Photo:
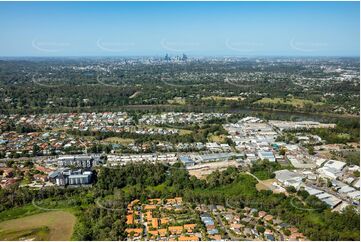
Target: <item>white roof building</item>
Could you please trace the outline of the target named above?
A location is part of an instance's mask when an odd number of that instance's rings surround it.
[[[280,171],[275,171],[275,178],[281,183],[286,186],[292,186],[296,188],[298,190],[302,183],[303,176],[297,173],[289,171],[290,170],[278,170]]]
[[[356,190],[352,187],[348,186],[345,186],[338,190],[339,193],[348,193]]]
[[[299,149],[299,146],[298,145],[288,144],[284,146],[286,147],[285,148],[290,151],[294,151]]]
[[[268,160],[271,162],[275,162],[276,160],[274,155],[273,152],[269,151],[259,151],[258,153],[258,157],[263,160],[267,159]]]
[[[353,177],[349,177],[343,180],[345,181],[345,182],[349,184],[352,184],[355,180],[355,178]]]
[[[319,158],[317,159],[316,160],[316,165],[319,167],[323,166],[321,165],[327,160],[323,158]]]
[[[347,192],[347,196],[354,200],[359,200],[360,198],[360,191],[356,190],[348,193]]]
[[[289,155],[287,153],[286,157],[289,161],[295,168],[302,169],[311,169],[315,167],[315,165],[314,163],[310,163],[308,159],[305,157],[301,156]]]
[[[334,160],[331,160],[327,161],[324,165],[324,167],[328,167],[336,170],[340,172],[346,165],[346,163],[341,161]]]
[[[360,171],[360,167],[356,165],[352,165],[354,166],[349,166],[348,169],[350,171]]]
[[[336,170],[328,167],[322,167],[317,170],[321,177],[332,179],[336,179],[339,175],[341,173]]]
[[[343,201],[333,210],[331,211],[335,212],[333,211],[341,212],[348,206],[350,206],[350,204],[344,201]]]
[[[326,198],[322,200],[324,202],[330,206],[332,208],[336,207],[336,206],[342,202],[342,200],[332,195],[331,196],[331,197]]]
[[[330,196],[332,195],[327,193],[323,193],[315,196],[317,197],[321,200],[328,198],[332,197]]]
[[[322,191],[311,187],[305,186],[305,191],[306,191],[311,195],[316,195],[314,196],[319,195],[325,192]]]
[[[343,169],[346,165],[346,163],[344,162],[333,160],[329,160],[322,167],[317,170],[318,172],[321,176],[326,178],[335,179],[339,176],[340,176]]]
[[[360,188],[360,179],[358,178],[353,184],[354,187],[358,189]]]

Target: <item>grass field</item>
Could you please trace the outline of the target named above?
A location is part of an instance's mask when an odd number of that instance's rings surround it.
[[[103,140],[104,143],[114,143],[118,144],[127,145],[131,143],[134,143],[134,139],[126,138],[114,137],[110,137]]]
[[[210,142],[225,143],[226,141],[227,136],[225,135],[210,135],[208,138],[208,139]]]
[[[172,104],[184,105],[186,104],[186,100],[184,98],[176,97],[174,99],[170,99],[166,101],[170,104]]]
[[[210,96],[208,97],[202,97],[202,100],[207,100],[224,101],[241,101],[245,99],[244,97],[238,96],[225,97],[221,96]]]
[[[1,212],[0,213],[0,222],[11,219],[32,215],[41,212],[41,210],[40,210],[31,204],[21,207],[13,208],[5,210]]]
[[[190,130],[183,129],[179,129],[179,134],[182,135],[186,135],[194,133]]]
[[[262,99],[255,102],[255,103],[264,104],[269,104],[267,103],[276,104],[282,104],[291,105],[295,107],[303,107],[308,104],[313,105],[324,105],[324,103],[320,102],[315,102],[311,100],[294,98],[285,98],[287,99],[279,98],[262,98]]]
[[[76,217],[72,213],[63,211],[50,211],[52,212],[47,212],[28,216],[20,218],[5,221],[0,223],[0,240],[70,240],[73,232],[73,228],[76,221]]]
[[[341,134],[337,134],[337,138],[341,139],[348,140],[351,138],[351,135],[346,133],[339,133]]]

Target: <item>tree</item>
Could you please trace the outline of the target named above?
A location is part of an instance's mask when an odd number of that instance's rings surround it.
[[[299,190],[297,193],[297,195],[301,196],[304,200],[305,199],[309,196],[309,193],[305,190]]]
[[[6,161],[6,167],[10,168],[13,167],[13,166],[15,162],[16,161],[11,160],[7,160],[9,161]]]
[[[258,225],[256,228],[259,233],[264,233],[265,232],[265,228],[262,226]]]
[[[353,175],[356,177],[360,177],[360,171],[357,170],[353,172]]]
[[[31,161],[28,160],[24,162],[24,166],[27,167],[31,168],[32,167],[34,166],[34,163]]]
[[[40,147],[36,144],[34,144],[32,149],[33,155],[33,156],[37,156],[40,150]]]
[[[286,153],[286,149],[282,147],[283,148],[280,148],[279,154],[281,155],[285,155]]]
[[[293,186],[288,186],[287,188],[286,186],[286,191],[289,193],[296,193],[297,191],[295,187]]]
[[[308,146],[308,152],[310,155],[314,155],[315,154],[314,147],[312,146]]]

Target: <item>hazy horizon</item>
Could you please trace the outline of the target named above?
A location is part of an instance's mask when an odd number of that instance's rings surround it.
[[[7,57],[76,57],[145,56],[180,55],[184,53],[189,56],[222,57],[284,56],[291,57],[309,56],[322,57],[359,57],[360,25],[359,2],[0,2],[0,27],[3,33],[0,38],[0,56]]]

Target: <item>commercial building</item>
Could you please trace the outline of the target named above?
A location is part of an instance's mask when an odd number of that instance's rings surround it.
[[[271,162],[275,162],[276,160],[274,155],[273,152],[269,151],[259,151],[258,153],[258,157],[263,160],[267,159],[267,160]]]
[[[215,153],[200,155],[194,155],[193,158],[197,163],[203,163],[215,161],[225,161],[229,160],[233,158],[237,159],[238,158],[243,158],[244,156],[244,154],[235,153],[229,152],[231,153]]]
[[[195,162],[188,156],[180,156],[179,158],[182,163],[186,166],[194,166],[195,164]]]
[[[342,173],[343,168],[346,166],[346,163],[344,162],[333,160],[329,160],[322,167],[317,170],[320,175],[321,176],[326,178],[335,179],[341,175]]]
[[[302,183],[303,176],[297,173],[289,171],[290,170],[278,170],[280,171],[275,171],[275,177],[279,182],[285,186],[292,186],[296,188],[298,190]]]
[[[91,184],[92,180],[92,172],[90,171],[86,171],[82,172],[82,170],[74,170],[74,171],[70,169],[60,169],[50,173],[48,177],[50,181],[56,183],[56,185],[60,186],[75,185],[84,185]]]
[[[99,165],[101,162],[100,156],[98,155],[94,156],[86,155],[78,155],[74,156],[60,156],[57,160],[59,168],[60,167],[66,167],[73,166],[79,168],[91,168],[91,167]]]

